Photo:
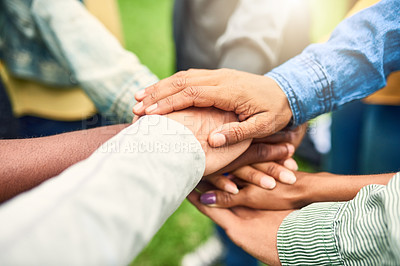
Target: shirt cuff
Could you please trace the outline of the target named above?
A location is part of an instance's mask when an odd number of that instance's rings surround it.
[[[311,58],[305,55],[300,55],[274,69],[265,75],[276,81],[288,98],[293,115],[293,121],[295,126],[300,125],[309,120],[323,113],[329,112],[333,109],[332,102],[333,95],[331,83],[326,70],[317,62]]]
[[[278,231],[277,242],[279,257],[282,265],[343,265],[337,247],[334,230],[335,220],[338,214],[345,202],[325,202],[323,203],[314,203],[300,210],[294,211],[285,218]]]

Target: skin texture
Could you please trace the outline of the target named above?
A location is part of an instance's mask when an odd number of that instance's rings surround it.
[[[59,174],[68,167],[86,158],[105,142],[129,125],[123,124],[61,134],[53,136],[27,139],[0,140],[0,202],[3,202],[13,197],[38,185],[48,179]]]
[[[259,260],[269,265],[280,265],[280,263],[277,248],[277,233],[280,225],[286,216],[294,210],[276,211],[270,211],[258,210],[241,207],[237,207],[229,209],[213,208],[206,206],[200,203],[199,198],[200,195],[196,192],[192,192],[188,197],[188,200],[200,211],[207,216],[224,229],[228,236],[234,243]]]
[[[240,187],[239,193],[235,195],[218,190],[210,190],[210,186],[204,185],[200,186],[199,190],[204,193],[201,198],[203,202],[210,206],[227,208],[237,206],[243,206],[256,209],[273,210],[282,210],[299,209],[311,203],[318,202],[347,201],[354,198],[361,188],[367,185],[374,184],[386,185],[394,174],[367,175],[365,176],[352,176],[336,175],[324,172],[318,173],[314,173],[296,172],[297,178],[297,182],[291,186],[277,181],[277,186],[272,190],[263,189],[250,183],[241,181],[241,179],[234,180]],[[207,204],[211,201],[208,200],[214,197],[216,203]],[[262,169],[262,163],[257,166]]]
[[[11,198],[40,184],[50,178],[56,176],[72,165],[90,156],[98,147],[125,128],[130,124],[124,124],[66,133],[48,137],[26,139],[0,140],[0,202],[3,202]],[[191,130],[202,145],[206,155],[206,175],[216,171],[230,163],[240,155],[249,147],[251,140],[246,141],[229,147],[219,148],[212,148],[207,144],[208,133],[216,127],[228,122],[235,121],[237,117],[232,113],[228,113],[212,108],[207,108],[199,110],[190,109],[168,115],[168,117],[182,123]]]
[[[235,194],[239,192],[237,185],[231,180],[234,176],[265,189],[273,189],[276,185],[276,180],[288,184],[292,184],[296,181],[296,177],[293,172],[298,170],[297,163],[291,158],[299,145],[305,134],[308,126],[304,124],[292,130],[284,130],[262,139],[254,139],[251,146],[238,158],[226,167],[212,175],[203,178],[220,190]],[[262,171],[252,165],[258,163],[264,163]],[[221,174],[232,172],[232,175],[226,176]]]
[[[167,115],[168,118],[176,120],[190,129],[199,141],[206,155],[206,167],[204,175],[208,175],[217,171],[226,166],[247,150],[252,140],[247,140],[230,146],[215,148],[210,146],[207,140],[211,131],[223,124],[237,121],[237,117],[234,113],[222,111],[215,108],[189,108],[184,110],[175,112]]]
[[[179,72],[137,93],[134,97],[140,102],[132,109],[136,115],[151,114],[164,114],[192,106],[205,107],[213,106],[222,110],[235,112],[238,116],[240,121],[223,125],[215,130],[210,135],[209,142],[211,146],[216,147],[239,142],[245,139],[266,137],[284,128],[289,122],[292,116],[288,101],[284,93],[274,80],[267,77],[229,69],[207,70],[193,70]]]
[[[268,265],[280,265],[280,262],[277,249],[277,234],[280,226],[285,217],[296,209],[312,202],[325,201],[343,201],[352,199],[363,186],[370,184],[380,184],[385,185],[394,174],[389,174],[362,176],[343,176],[324,173],[311,174],[298,172],[298,180],[295,185],[278,184],[274,190],[264,190],[256,186],[250,184],[246,185],[243,184],[244,188],[236,195],[225,193],[226,200],[220,198],[217,203],[211,206],[229,207],[232,208],[214,208],[201,203],[200,194],[196,191],[192,192],[188,197],[189,201],[193,204],[203,213],[224,229],[231,240],[250,254]],[[268,210],[252,209],[257,208],[284,209],[286,210]],[[253,208],[241,207],[231,207],[239,205],[251,206]],[[242,191],[247,188],[247,192],[241,195]],[[237,201],[233,204],[232,199]]]

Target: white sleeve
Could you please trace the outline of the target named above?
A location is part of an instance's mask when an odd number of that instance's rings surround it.
[[[124,130],[102,146],[89,158],[69,168],[58,176],[44,183],[38,187],[15,198],[0,207],[0,265],[127,265],[145,246],[169,216],[173,213],[202,177],[205,166],[205,156],[200,144],[189,129],[174,121],[161,116],[146,116]]]
[[[233,14],[229,20],[225,33],[217,40],[217,52],[220,56],[220,62],[219,67],[224,67],[237,69],[258,74],[264,74],[277,65],[280,51],[280,47],[282,47],[283,35],[284,28],[288,21],[292,7],[294,1],[286,0],[277,1],[275,0],[240,0]]]

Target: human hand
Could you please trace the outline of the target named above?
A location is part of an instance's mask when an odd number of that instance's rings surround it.
[[[294,210],[276,211],[266,211],[251,209],[243,207],[236,207],[231,209],[211,208],[200,203],[199,199],[200,195],[194,191],[188,196],[188,200],[200,211],[207,216],[224,229],[230,239],[240,247],[259,260],[269,265],[280,265],[280,262],[277,249],[277,233],[280,226],[285,217]]]
[[[239,206],[247,207],[256,209],[271,210],[284,210],[301,208],[312,202],[312,193],[314,193],[307,188],[313,185],[308,183],[312,181],[312,175],[299,174],[296,183],[292,184],[285,184],[281,182],[276,182],[276,187],[273,189],[266,189],[252,183],[245,182],[237,178],[242,178],[240,174],[248,175],[247,168],[236,172],[234,178],[230,181],[235,183],[240,189],[238,193],[234,194],[213,188],[213,187],[204,183],[198,185],[198,190],[203,193],[199,199],[202,203],[211,207],[229,208]],[[267,163],[257,165],[260,169],[265,168]]]
[[[261,163],[242,166],[232,172],[228,176],[217,174],[213,174],[202,178],[206,181],[222,191],[225,191],[230,193],[235,194],[239,193],[238,182],[234,182],[234,178],[239,181],[240,180],[246,181],[263,189],[274,189],[276,185],[276,180],[278,180],[282,183],[289,184],[294,184],[296,181],[296,177],[294,173],[287,168],[278,163],[274,162],[264,162],[266,163]],[[293,159],[289,158],[284,162],[289,162],[293,161],[293,163],[297,168],[297,165]],[[228,166],[224,168],[229,168],[229,164]],[[216,172],[219,173],[220,171]]]
[[[237,121],[237,116],[232,112],[227,112],[219,110],[215,108],[189,108],[184,110],[179,111],[168,114],[167,117],[176,121],[184,125],[191,130],[200,143],[206,155],[206,167],[204,175],[209,175],[219,170],[229,164],[243,153],[249,146],[252,140],[247,140],[228,147],[212,148],[207,141],[209,133],[217,127],[223,124]]]
[[[278,143],[287,143],[291,144],[297,149],[305,135],[307,131],[308,126],[307,123],[305,123],[293,129],[285,129],[267,137],[263,138],[254,139],[252,143],[267,143],[271,144]]]
[[[244,206],[257,209],[282,210],[289,209],[298,209],[315,202],[346,201],[353,199],[362,187],[372,184],[379,184],[386,185],[393,174],[385,174],[361,176],[355,176],[337,175],[325,172],[317,173],[295,172],[297,179],[296,183],[290,185],[279,182],[273,190],[264,189],[236,178],[230,181],[237,184],[240,188],[239,192],[235,195],[220,190],[216,190],[215,187],[202,183],[198,185],[198,190],[203,193],[200,200],[204,204],[214,207],[228,208],[236,206]]]
[[[235,122],[222,125],[211,132],[208,141],[212,147],[218,147],[239,142],[245,139],[266,137],[284,128],[290,121],[292,114],[287,97],[275,81],[267,77],[229,69],[221,69],[217,70],[196,70],[182,71],[151,86],[137,93],[135,97],[138,102],[132,110],[136,115],[151,114],[164,114],[192,106],[205,107],[213,106],[222,110],[235,112],[239,117],[240,122]]]

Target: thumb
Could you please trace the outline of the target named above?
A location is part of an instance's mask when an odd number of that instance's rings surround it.
[[[258,115],[253,116],[242,122],[233,122],[225,124],[219,127],[212,132],[211,133],[208,140],[210,146],[215,147],[221,147],[219,146],[234,144],[242,141],[246,139],[265,137],[274,133],[280,129],[275,129],[275,124],[273,120],[267,115],[258,114]]]
[[[207,216],[211,219],[217,224],[225,230],[232,227],[236,226],[239,221],[239,218],[229,209],[211,208],[204,205],[200,202],[199,198],[199,194],[195,191],[193,191],[187,197],[190,202],[201,212]]]
[[[243,196],[245,193],[241,191],[237,194],[233,194],[231,193],[218,190],[214,190],[216,191],[209,191],[205,193],[200,196],[200,201],[201,203],[210,207],[230,208],[231,207],[237,206],[243,200]]]

